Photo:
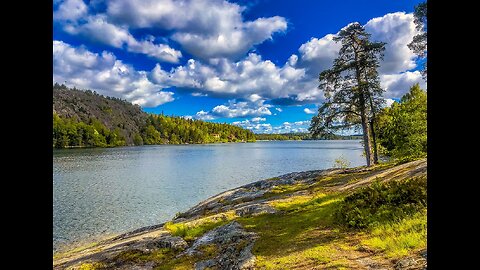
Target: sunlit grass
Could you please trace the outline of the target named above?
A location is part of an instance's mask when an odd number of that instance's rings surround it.
[[[412,216],[405,218],[399,222],[378,225],[371,228],[369,233],[366,239],[361,243],[377,251],[383,252],[389,258],[398,258],[409,254],[411,251],[426,248],[427,226],[427,219],[426,212],[421,211]]]
[[[191,241],[202,235],[206,232],[211,230],[215,228],[226,224],[232,220],[236,217],[235,213],[233,211],[229,211],[220,216],[216,215],[200,219],[193,222],[181,222],[179,223],[167,222],[164,226],[165,229],[175,236],[179,236],[183,238],[187,241]]]

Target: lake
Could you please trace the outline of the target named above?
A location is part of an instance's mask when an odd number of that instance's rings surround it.
[[[359,140],[337,141],[329,141],[264,141],[253,143],[207,144],[201,145],[170,145],[127,147],[102,149],[101,148],[53,150],[53,243],[54,251],[71,244],[98,239],[105,236],[125,232],[142,227],[161,223],[170,220],[175,214],[186,210],[203,200],[216,194],[245,184],[291,172],[332,168],[335,159],[343,157],[349,161],[351,167],[365,165],[362,146]]]

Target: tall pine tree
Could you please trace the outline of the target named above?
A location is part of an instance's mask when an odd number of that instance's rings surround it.
[[[373,42],[369,40],[370,35],[365,30],[363,26],[358,23],[352,23],[340,31],[334,40],[342,44],[338,57],[334,61],[333,67],[320,73],[319,78],[320,83],[319,88],[324,91],[326,101],[319,109],[317,115],[313,117],[309,131],[315,136],[330,134],[337,130],[361,126],[367,166],[371,166],[377,162],[376,145],[373,146],[375,113],[380,107],[383,101],[382,96],[384,91],[380,86],[377,69],[385,48],[385,43],[379,42]]]

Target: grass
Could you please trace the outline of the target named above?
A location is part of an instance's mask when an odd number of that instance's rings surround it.
[[[373,250],[383,252],[387,258],[397,259],[414,251],[426,248],[427,226],[427,218],[426,211],[421,211],[412,216],[407,217],[398,222],[384,224],[375,226],[371,228],[367,237],[361,243],[373,249]]]
[[[335,238],[339,235],[340,231],[329,228],[332,223],[332,215],[337,206],[339,201],[338,197],[334,195],[319,194],[310,198],[303,196],[294,197],[274,204],[272,205],[283,212],[276,213],[276,214],[264,215],[253,217],[236,219],[248,230],[254,231],[259,234],[260,238],[256,241],[252,251],[257,257],[257,267],[261,269],[290,269],[299,265],[314,265],[323,264],[328,265],[336,260],[330,256],[336,243]]]
[[[257,257],[257,268],[262,269],[311,269],[317,267],[332,269],[349,269],[359,267],[351,261],[362,256],[375,256],[375,260],[388,260],[397,258],[426,247],[426,211],[417,211],[415,215],[409,215],[397,222],[390,220],[380,220],[373,225],[365,229],[350,228],[344,224],[339,224],[335,214],[340,210],[344,200],[349,193],[326,192],[320,188],[309,187],[310,193],[306,195],[291,196],[271,201],[270,205],[280,211],[275,214],[241,218],[236,219],[247,229],[258,233],[260,237],[255,243],[252,251]],[[327,181],[347,181],[359,173],[337,177],[329,177]],[[366,246],[375,253],[357,251],[360,245]],[[362,171],[363,175],[372,173]]]
[[[101,269],[105,266],[104,265],[103,263],[96,262],[94,263],[84,263],[79,266],[76,270],[94,270]]]
[[[234,219],[236,216],[233,211],[229,211],[223,215],[215,215],[208,217],[203,218],[194,222],[184,222],[176,223],[168,222],[164,225],[165,229],[169,231],[173,236],[179,236],[183,238],[187,241],[192,241],[206,232],[211,230],[215,228],[226,224],[230,221]]]
[[[295,184],[291,185],[287,184],[274,186],[270,191],[266,193],[267,197],[269,194],[270,196],[274,195],[278,195],[282,194],[283,195],[292,193],[296,191],[305,189],[307,186],[304,184],[298,183],[300,184]]]

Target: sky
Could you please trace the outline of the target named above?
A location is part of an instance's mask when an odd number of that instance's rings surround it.
[[[385,55],[379,69],[381,85],[386,91],[384,95],[388,105],[397,100],[416,82],[425,90],[426,84],[420,73],[422,64],[407,46],[417,32],[413,19],[414,6],[423,1],[359,0],[308,0],[286,1],[273,0],[239,1],[211,0],[90,0],[53,0],[53,81],[71,87],[94,90],[103,95],[118,97],[139,105],[147,112],[232,124],[249,129],[256,133],[306,132],[312,117],[324,100],[323,92],[318,87],[318,74],[331,66],[341,46],[332,39],[344,26],[359,21],[371,35],[371,40],[386,42]]]

